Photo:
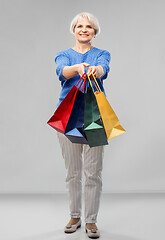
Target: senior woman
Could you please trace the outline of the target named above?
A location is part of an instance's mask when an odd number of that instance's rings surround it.
[[[74,232],[81,226],[82,190],[82,166],[84,165],[85,182],[84,192],[85,202],[84,216],[85,218],[85,230],[89,238],[96,238],[100,237],[100,233],[96,225],[102,189],[102,174],[103,158],[104,146],[99,146],[90,148],[88,144],[80,144],[72,143],[65,135],[57,132],[65,164],[67,174],[66,175],[66,184],[68,191],[70,214],[71,219],[65,227],[63,232],[68,233]],[[103,50],[96,47],[92,46],[91,42],[93,38],[100,33],[100,29],[98,21],[96,17],[89,13],[83,12],[74,17],[70,25],[70,32],[75,36],[76,44],[71,48],[57,52],[55,59],[55,63],[57,64],[56,72],[61,82],[62,89],[57,106],[58,107],[59,105],[73,86],[77,83],[80,78],[85,72],[92,78],[91,72],[92,71],[104,93],[103,80],[107,78],[110,69],[109,66],[111,55],[107,50]],[[82,160],[82,155],[84,159],[84,164]]]

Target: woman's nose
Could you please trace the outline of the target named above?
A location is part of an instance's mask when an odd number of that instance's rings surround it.
[[[86,27],[83,27],[82,31],[85,32],[86,32]]]

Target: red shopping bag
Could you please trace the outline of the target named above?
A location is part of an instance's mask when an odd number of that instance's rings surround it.
[[[86,79],[86,73],[84,73],[76,85],[76,86],[74,85],[61,103],[54,113],[52,117],[48,120],[47,124],[48,124],[52,127],[59,132],[64,133],[68,123],[73,107],[76,97],[78,90],[80,89],[83,82],[85,83]],[[85,75],[85,80],[83,79],[84,77]],[[81,85],[78,87],[79,83]]]

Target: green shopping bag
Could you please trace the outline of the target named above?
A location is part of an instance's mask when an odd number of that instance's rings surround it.
[[[88,80],[87,88],[87,92],[85,96],[85,100],[84,119],[84,130],[89,146],[92,147],[104,145],[107,145],[108,143],[102,120],[100,114],[96,99],[92,89],[90,85]]]

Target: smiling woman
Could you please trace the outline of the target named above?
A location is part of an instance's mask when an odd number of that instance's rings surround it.
[[[95,37],[96,34],[99,33],[99,26],[98,22],[94,16],[88,14],[88,17],[84,14],[85,15],[81,14],[80,16],[78,15],[74,18],[71,24],[70,29],[71,33],[73,33],[76,39],[76,45],[72,48],[79,52],[84,53],[92,48],[91,43],[92,38]],[[88,73],[90,73],[89,71]],[[90,77],[90,74],[89,75]]]
[[[93,27],[95,31],[95,35],[99,35],[100,33],[100,28],[99,23],[97,19],[94,15],[93,15],[89,13],[85,12],[83,13],[77,14],[73,19],[71,22],[70,27],[70,31],[73,35],[74,33],[74,29],[76,25],[76,24],[80,18],[88,18],[89,22],[90,22],[89,26]]]
[[[96,225],[102,187],[102,167],[104,146],[99,146],[91,148],[86,144],[79,144],[73,143],[63,134],[57,132],[67,172],[66,183],[69,193],[69,202],[71,219],[64,229],[65,233],[71,233],[76,231],[81,225],[81,212],[82,202],[81,198],[82,194],[82,155],[84,155],[84,173],[86,178],[84,191],[85,195],[85,221],[86,223],[85,228],[86,232],[90,238],[98,238],[100,235],[99,231]],[[60,51],[56,54],[55,61],[57,65],[56,72],[61,82],[62,89],[57,107],[58,107],[73,86],[76,85],[82,75],[86,72],[89,76],[92,79],[92,72],[96,78],[101,90],[105,93],[103,85],[103,80],[107,78],[110,69],[109,65],[111,57],[109,52],[107,50],[103,50],[93,46],[91,42],[94,37],[100,33],[100,29],[98,21],[92,14],[84,12],[79,14],[74,17],[70,25],[70,32],[74,35],[76,42],[74,46],[66,50]],[[85,67],[89,68],[86,71]]]
[[[74,35],[76,39],[76,45],[72,48],[74,49],[82,53],[83,53],[93,48],[91,45],[91,41],[92,39],[95,35],[95,30],[93,26],[90,23],[89,19],[86,17],[80,17],[77,21],[76,25],[74,27]]]

